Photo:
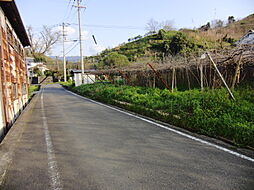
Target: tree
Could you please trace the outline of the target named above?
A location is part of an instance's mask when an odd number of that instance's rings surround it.
[[[160,22],[157,21],[153,19],[150,19],[147,24],[146,26],[146,30],[147,30],[151,33],[157,33],[160,29],[164,29],[165,31],[169,31],[174,30],[174,21],[172,20],[167,20]]]
[[[202,25],[199,29],[199,30],[204,31],[208,31],[211,27],[210,23],[209,21],[206,25]]]
[[[27,29],[28,36],[31,43],[31,52],[33,56],[49,53],[50,53],[51,50],[53,46],[60,38],[60,31],[55,31],[54,32],[53,27],[46,26],[44,25],[42,30],[37,36],[34,32],[32,27],[30,25]]]
[[[164,21],[163,21],[160,23],[161,27],[161,29],[164,29],[166,31],[170,31],[174,30],[174,21],[172,20],[166,20]]]
[[[132,38],[129,38],[128,41],[129,42],[135,41],[141,39],[142,37],[143,36],[139,35]]]
[[[228,24],[234,23],[235,21],[235,20],[234,16],[229,16],[228,19]]]
[[[104,57],[100,63],[100,66],[106,68],[104,67],[111,68],[117,68],[127,66],[129,63],[129,61],[127,57],[123,55],[119,54],[116,52],[112,52],[110,53],[105,57]]]
[[[33,73],[38,76],[42,76],[42,73],[38,67],[36,67],[33,69]]]
[[[224,24],[222,20],[217,19],[210,22],[212,23],[211,26],[212,24],[212,28],[219,28],[223,27],[223,23]]]
[[[161,24],[157,21],[153,19],[150,19],[147,24],[146,26],[146,30],[150,31],[148,32],[153,32],[154,33],[160,30],[158,29],[161,29]]]
[[[171,40],[165,42],[164,47],[167,54],[170,53],[171,55],[175,55],[180,54],[187,55],[193,52],[197,51],[198,48],[202,48],[199,44],[199,46],[190,38],[185,34],[181,32],[177,32],[171,39]]]
[[[44,72],[45,76],[53,76],[54,74],[54,72],[50,70],[47,70]]]
[[[34,55],[34,62],[39,63],[37,62],[41,62],[46,63],[47,61],[45,57],[41,55]]]

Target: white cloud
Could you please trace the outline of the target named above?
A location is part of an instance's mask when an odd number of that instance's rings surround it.
[[[75,34],[76,31],[75,28],[69,27],[67,27],[65,28],[67,35],[71,35]]]
[[[84,31],[81,32],[82,38],[82,40],[88,40],[89,38],[89,32],[84,30]]]
[[[69,36],[70,35],[72,35],[76,33],[76,32],[75,28],[68,26],[66,26],[65,29],[65,34]],[[56,31],[58,31],[62,33],[63,29],[63,27],[62,26],[58,26],[53,29]]]
[[[90,49],[89,50],[92,55],[95,55],[101,52],[106,49],[104,46],[100,45],[94,45],[90,46]]]

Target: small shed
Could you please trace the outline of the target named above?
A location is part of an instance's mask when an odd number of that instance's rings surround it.
[[[92,73],[95,70],[86,70],[84,71],[83,80],[83,84],[91,84],[95,83],[96,79],[96,75]],[[74,79],[75,86],[80,86],[82,83],[82,71],[80,70],[70,70],[71,75],[73,76],[73,81]]]

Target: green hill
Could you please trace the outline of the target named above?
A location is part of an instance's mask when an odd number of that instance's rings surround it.
[[[112,49],[108,49],[103,52],[98,56],[102,58],[112,52],[116,52],[120,54],[125,55],[131,62],[135,62],[142,58],[146,57],[151,58],[161,59],[165,56],[172,55],[185,55],[183,56],[196,55],[200,51],[210,49],[216,49],[218,50],[227,48],[231,48],[234,46],[234,42],[238,40],[251,29],[253,29],[254,25],[254,14],[253,14],[241,20],[234,22],[223,27],[211,28],[205,31],[200,29],[193,30],[191,29],[181,29],[178,31],[169,31],[161,30],[157,33],[142,37],[143,36],[137,36],[128,40],[129,42],[120,45]]]

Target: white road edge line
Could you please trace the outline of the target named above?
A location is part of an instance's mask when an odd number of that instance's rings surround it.
[[[65,89],[64,90],[76,96],[89,101],[103,106],[111,109],[125,114],[131,116],[149,123],[161,128],[162,128],[177,134],[201,143],[215,148],[233,155],[240,158],[253,162],[254,162],[254,158],[252,158],[234,151],[228,149],[218,145],[212,143],[201,139],[185,133],[172,128],[166,126],[155,122],[132,114],[121,110],[110,106],[96,101],[82,96],[74,93]]]
[[[56,159],[52,142],[50,134],[48,128],[48,124],[45,112],[43,98],[43,93],[44,89],[42,89],[41,94],[41,108],[42,112],[43,124],[44,131],[46,144],[48,161],[48,171],[50,176],[51,184],[50,183],[52,190],[62,190],[62,184],[58,170],[57,162]]]

